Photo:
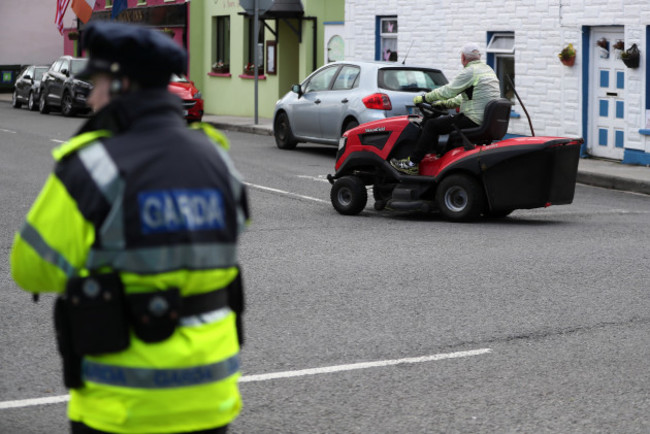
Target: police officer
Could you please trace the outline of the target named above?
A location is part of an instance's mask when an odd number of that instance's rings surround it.
[[[58,292],[55,310],[55,325],[64,367],[64,381],[71,390],[68,411],[73,433],[223,433],[242,408],[238,385],[243,293],[236,253],[237,238],[248,220],[247,198],[242,182],[227,153],[227,138],[206,125],[185,126],[180,99],[165,90],[172,73],[183,73],[187,63],[186,52],[163,33],[142,27],[114,22],[91,22],[86,28],[82,42],[90,54],[86,70],[79,74],[95,83],[88,102],[95,111],[76,136],[52,152],[57,163],[14,241],[11,256],[12,275],[19,286],[33,293]]]

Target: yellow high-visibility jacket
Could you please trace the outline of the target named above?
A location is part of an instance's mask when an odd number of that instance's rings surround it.
[[[182,297],[224,290],[238,275],[236,242],[248,219],[248,209],[245,188],[225,149],[228,141],[220,133],[207,127],[199,131],[186,128],[178,111],[178,102],[161,93],[152,97],[153,112],[138,102],[123,101],[114,111],[133,120],[125,131],[96,130],[81,134],[53,151],[56,166],[29,212],[23,227],[15,238],[11,254],[11,273],[19,286],[33,293],[47,292],[64,293],[68,279],[96,272],[118,271],[127,294],[179,288]],[[205,314],[183,317],[171,337],[159,343],[145,343],[131,332],[129,348],[119,352],[83,357],[83,387],[71,390],[68,417],[98,430],[115,433],[174,433],[209,429],[227,425],[239,414],[242,405],[237,383],[239,376],[239,350],[234,311],[226,307]],[[206,133],[222,144],[217,146],[207,138]],[[92,118],[90,128],[99,122]]]

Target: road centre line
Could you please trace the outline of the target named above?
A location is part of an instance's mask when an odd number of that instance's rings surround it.
[[[476,356],[490,353],[492,349],[486,348],[477,350],[463,351],[459,352],[417,357],[358,363],[341,365],[292,371],[278,372],[274,373],[244,376],[240,378],[239,383],[261,381],[266,381],[275,379],[297,377],[355,370],[383,367],[404,364],[411,364],[435,361]]]
[[[277,379],[289,378],[323,374],[382,367],[393,366],[403,364],[411,364],[462,358],[488,354],[493,351],[489,348],[482,349],[438,354],[426,356],[397,359],[349,364],[337,365],[332,366],[291,371],[278,372],[265,374],[249,375],[240,377],[239,382],[242,383],[266,381]],[[65,402],[69,401],[69,395],[61,395],[50,397],[9,401],[0,402],[0,410],[6,409],[53,404]]]
[[[1,132],[5,132],[15,134],[18,132],[14,131],[5,129],[0,129]]]
[[[298,178],[306,179],[314,181],[324,182],[329,183],[329,181],[326,177],[325,175],[314,176],[302,175],[297,175]]]
[[[328,201],[308,196],[298,194],[278,189],[263,186],[246,182],[245,181],[245,185],[255,189],[276,193],[291,197],[313,201],[321,203],[331,203]]]

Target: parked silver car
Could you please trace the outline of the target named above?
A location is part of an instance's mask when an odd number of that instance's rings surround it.
[[[448,80],[440,70],[424,67],[407,65],[391,62],[372,62],[340,61],[325,65],[308,76],[301,84],[292,86],[292,90],[276,103],[273,121],[274,134],[277,146],[282,149],[293,149],[300,142],[311,142],[336,145],[344,132],[363,123],[399,115],[414,114],[417,110],[413,104],[413,97],[446,84]]]

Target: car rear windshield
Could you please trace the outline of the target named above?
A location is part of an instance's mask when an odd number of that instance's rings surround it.
[[[78,74],[80,72],[85,68],[87,61],[87,59],[73,59],[71,62],[71,71],[70,71],[72,75]]]
[[[37,80],[37,81],[42,79],[43,74],[49,69],[47,68],[36,68],[34,74],[34,79]]]
[[[435,70],[424,69],[398,68],[387,68],[378,70],[378,84],[380,88],[397,91],[405,91],[418,92],[427,91],[440,87],[448,82],[446,78],[442,72]]]
[[[172,74],[170,81],[171,82],[176,83],[174,82],[185,83],[189,82],[187,78],[183,76],[180,76],[176,74]]]

